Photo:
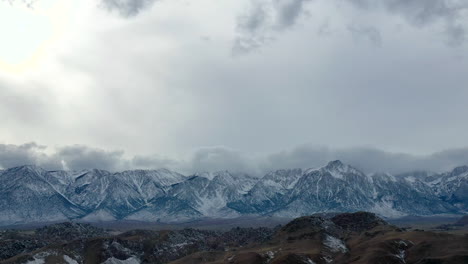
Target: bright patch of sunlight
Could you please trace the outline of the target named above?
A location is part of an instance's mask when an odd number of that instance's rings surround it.
[[[36,64],[49,49],[51,45],[59,36],[64,29],[67,21],[67,14],[71,7],[71,0],[47,0],[35,1],[33,5],[29,6],[20,1],[9,2],[0,0],[0,69],[16,72],[25,70]]]

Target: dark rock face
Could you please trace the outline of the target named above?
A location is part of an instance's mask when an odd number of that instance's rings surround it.
[[[331,218],[331,221],[338,226],[346,230],[360,232],[372,229],[378,226],[383,225],[389,225],[385,221],[375,215],[376,214],[365,212],[359,212],[355,213],[346,213],[337,215]]]
[[[20,239],[18,240],[6,240],[0,241],[0,261],[3,260],[13,257],[20,254],[30,252],[45,246],[47,244],[46,243],[38,240],[32,239]]]

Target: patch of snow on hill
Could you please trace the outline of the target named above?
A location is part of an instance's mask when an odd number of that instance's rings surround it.
[[[63,256],[65,262],[68,264],[78,264],[78,262],[70,257],[66,255]]]
[[[344,242],[341,240],[335,237],[328,235],[326,235],[324,242],[323,242],[325,246],[329,248],[332,252],[340,252],[344,253],[348,251],[348,250]]]
[[[129,258],[125,260],[120,260],[116,258],[112,257],[111,257],[101,264],[139,264],[141,263],[137,258],[133,257]]]
[[[372,209],[370,209],[370,211],[378,215],[389,218],[397,218],[402,217],[408,215],[406,214],[395,209],[394,209],[392,201],[384,200],[383,201],[376,203]]]

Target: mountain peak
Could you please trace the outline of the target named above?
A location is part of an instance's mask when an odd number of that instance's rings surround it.
[[[194,176],[196,176],[206,178],[210,180],[212,180],[216,178],[225,177],[231,177],[231,173],[229,171],[225,170],[224,171],[208,172],[198,172],[193,175]]]
[[[362,174],[363,173],[349,165],[343,163],[339,160],[335,160],[330,162],[326,165],[327,166],[321,168],[320,171],[331,174],[334,178],[343,179],[344,175],[349,174]]]
[[[454,170],[453,168],[452,175],[457,175],[462,174],[468,172],[468,166],[464,165],[465,166],[460,166],[455,168]]]
[[[5,170],[6,171],[26,172],[32,172],[36,173],[39,172],[44,171],[43,169],[35,165],[23,165],[21,166],[15,167]]]
[[[333,160],[335,161],[330,161],[326,166],[326,168],[341,168],[347,165],[343,164],[340,160]]]
[[[39,169],[39,167],[35,165],[24,165],[16,167],[18,169],[25,169],[29,170],[34,169],[34,170]]]

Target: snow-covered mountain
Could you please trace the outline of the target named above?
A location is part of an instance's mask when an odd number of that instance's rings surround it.
[[[47,171],[31,166],[24,166],[5,170],[0,176],[0,225],[19,223],[38,222],[59,221],[69,218],[76,218],[85,214],[85,211],[62,195],[44,177]]]
[[[321,168],[307,170],[303,172],[299,170],[289,171],[279,171],[269,174],[262,178],[252,190],[240,200],[229,205],[242,213],[263,213],[285,217],[295,217],[320,212],[341,212],[365,210],[374,212],[386,217],[397,217],[407,215],[427,215],[457,212],[456,208],[437,197],[430,187],[418,179],[411,183],[404,179],[397,179],[394,175],[380,173],[367,175],[356,169],[339,161],[333,161]],[[280,184],[278,180],[274,182],[275,177],[281,179],[287,178],[293,183],[286,187]]]
[[[322,212],[344,212],[364,210],[373,212],[386,217],[398,217],[406,215],[424,215],[464,213],[468,210],[468,166],[459,167],[450,172],[439,174],[423,172],[413,172],[397,175],[378,173],[367,175],[357,169],[338,161],[332,161],[322,168],[304,170],[299,169],[273,171],[258,179],[246,174],[223,171],[185,176],[169,170],[138,170],[113,173],[101,170],[67,171],[47,171],[34,166],[23,166],[0,171],[0,225],[5,225],[60,221],[71,219],[81,219],[85,221],[110,221],[117,220],[162,221],[167,222],[182,221],[206,217],[217,218],[231,218],[243,215],[268,215],[282,217],[295,217]]]
[[[464,211],[468,211],[468,166],[462,166],[456,168],[450,172],[444,173],[440,175],[433,176],[426,179],[427,184],[429,185],[438,197],[456,207],[460,210]]]

